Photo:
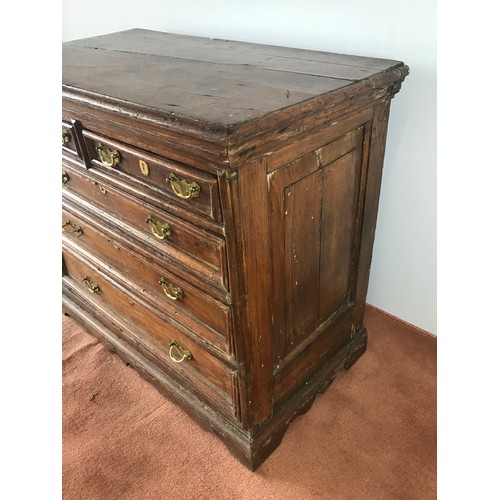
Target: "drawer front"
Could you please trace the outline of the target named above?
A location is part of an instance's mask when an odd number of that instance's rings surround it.
[[[77,139],[74,127],[72,124],[62,121],[62,151],[67,154],[71,157],[83,159],[82,158],[79,145],[77,142]]]
[[[237,370],[231,368],[210,354],[190,338],[188,332],[183,333],[183,327],[163,315],[115,282],[108,274],[94,264],[80,256],[75,250],[63,245],[63,260],[65,276],[71,277],[71,283],[93,303],[96,309],[110,310],[112,315],[124,319],[131,324],[132,328],[139,336],[133,343],[143,345],[144,349],[153,353],[155,360],[159,360],[159,367],[188,389],[192,389],[198,396],[211,403],[215,407],[234,417],[237,412]]]
[[[217,179],[194,169],[151,154],[105,137],[84,130],[83,134],[85,146],[93,168],[104,169],[108,172],[112,172],[149,194],[153,191],[155,196],[162,198],[171,203],[181,206],[186,210],[199,213],[220,223],[221,215]]]
[[[107,184],[97,181],[88,174],[73,168],[67,164],[62,166],[70,179],[64,184],[66,190],[82,196],[90,201],[91,205],[99,207],[109,216],[114,219],[113,224],[117,226],[129,225],[135,235],[152,247],[164,254],[174,266],[184,267],[187,274],[193,273],[210,282],[215,286],[223,289],[227,289],[227,276],[225,240],[203,229],[188,223],[181,219],[158,209]]]
[[[62,224],[64,239],[73,246],[77,245],[106,262],[122,275],[128,277],[122,281],[131,282],[136,292],[146,299],[158,305],[163,312],[178,319],[181,323],[218,349],[226,353],[230,353],[230,339],[231,324],[229,307],[219,302],[175,274],[175,269],[155,265],[151,260],[132,251],[127,245],[127,240],[120,235],[113,233],[106,224],[65,202],[62,214]]]

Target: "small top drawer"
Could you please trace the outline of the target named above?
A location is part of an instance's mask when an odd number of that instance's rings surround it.
[[[220,223],[221,218],[217,179],[194,169],[151,154],[144,151],[91,132],[84,129],[83,134],[84,142],[93,168],[105,169],[109,172],[113,172],[118,176],[125,177],[128,183],[132,183],[142,191],[178,205],[190,211],[199,213]]]
[[[67,153],[72,157],[77,157],[82,159],[80,149],[75,132],[74,126],[72,124],[62,121],[62,148],[63,152]]]

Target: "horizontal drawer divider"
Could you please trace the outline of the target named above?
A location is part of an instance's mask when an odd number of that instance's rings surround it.
[[[191,270],[198,273],[216,285],[223,288],[227,286],[227,261],[225,243],[225,239],[208,231],[204,228],[200,228],[169,213],[148,204],[139,198],[130,195],[108,184],[97,182],[93,176],[78,169],[73,169],[67,166],[66,171],[70,177],[64,185],[64,191],[74,193],[77,197],[86,199],[91,206],[99,206],[107,216],[115,222],[134,229],[147,244],[154,247],[161,252],[166,252],[179,260],[185,260]],[[172,230],[162,238],[148,221],[152,216],[158,223],[171,225]]]
[[[144,190],[138,189],[136,185],[128,182],[127,178],[123,173],[118,171],[110,175],[107,171],[94,168],[91,168],[86,171],[98,180],[109,184],[133,196],[143,199],[152,205],[162,210],[166,210],[174,215],[202,228],[207,228],[215,234],[223,236],[225,233],[223,224],[203,216],[196,212],[192,212],[183,207],[177,205],[165,199],[154,195],[161,191],[154,186],[148,186],[148,191]]]
[[[231,294],[227,292],[223,292],[218,288],[213,286],[202,279],[200,280],[194,276],[190,269],[184,269],[182,263],[171,259],[165,259],[155,251],[138,244],[135,240],[130,238],[130,232],[125,230],[119,225],[110,225],[107,214],[95,209],[95,207],[90,208],[84,200],[63,194],[62,201],[62,208],[76,217],[80,219],[88,226],[102,233],[106,236],[118,240],[119,244],[124,246],[128,252],[137,255],[159,267],[164,269],[169,273],[186,282],[188,282],[201,292],[208,292],[207,295],[227,305],[231,305]]]

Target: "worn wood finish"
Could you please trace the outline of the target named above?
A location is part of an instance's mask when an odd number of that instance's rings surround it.
[[[248,418],[255,426],[267,419],[272,415],[272,355],[271,350],[272,324],[272,314],[270,308],[271,289],[269,272],[270,256],[269,237],[267,228],[268,205],[265,162],[261,161],[259,165],[250,164],[240,170],[238,181],[238,200],[246,200],[246,207],[239,206],[239,226],[242,257],[239,263],[239,271],[245,276],[244,291],[245,297],[244,310],[245,320],[242,326],[244,357],[247,366]]]
[[[136,30],[128,31],[63,44],[63,128],[71,135],[63,150],[63,309],[226,443],[230,451],[250,469],[258,467],[280,442],[289,422],[309,408],[318,392],[324,390],[339,370],[351,367],[368,346],[363,317],[374,236],[390,102],[409,71],[403,62]],[[180,199],[167,181],[171,173],[200,185],[199,197]],[[100,144],[120,153],[117,165],[105,165],[96,151]],[[190,351],[192,358],[176,363],[169,355],[172,340]],[[171,226],[172,235],[160,224],[145,221],[148,217]],[[165,294],[160,279],[170,294],[182,292],[175,300]],[[138,162],[147,161],[146,174]],[[98,282],[100,291],[88,289]]]
[[[354,255],[354,241],[356,226],[356,220],[361,214],[357,212],[360,187],[359,183],[361,172],[361,153],[359,144],[357,149],[353,150],[327,166],[323,170],[323,191],[321,217],[320,253],[319,280],[319,306],[318,316],[320,321],[325,319],[352,298],[352,284],[351,277],[355,260]]]
[[[353,285],[350,280],[355,250],[354,245],[355,229],[361,227],[354,222],[361,216],[362,206],[358,206],[360,185],[363,127],[359,127],[342,137],[268,174],[269,194],[272,205],[270,212],[273,263],[272,267],[274,298],[274,320],[278,333],[274,339],[274,362],[278,367],[289,361],[286,356],[293,352],[297,354],[306,346],[310,349],[310,340],[316,336],[315,329],[330,317],[341,312],[348,305]]]
[[[250,44],[222,41],[223,51],[219,42],[204,38],[159,34],[144,30],[131,31],[67,43],[63,45],[63,117],[78,115],[90,124],[89,129],[127,142],[133,133],[138,147],[212,171],[238,164],[241,158],[248,160],[282,147],[285,141],[301,137],[330,123],[333,107],[336,115],[352,113],[355,108],[369,107],[374,101],[395,93],[409,70],[402,62]],[[206,58],[208,47],[221,52]],[[323,88],[315,88],[312,82],[318,80],[323,82]],[[317,70],[309,73],[306,68],[312,62]],[[170,46],[175,48],[173,53],[164,52]],[[301,94],[296,99],[294,89]],[[109,64],[115,57],[117,64]],[[273,60],[279,64],[268,63]]]

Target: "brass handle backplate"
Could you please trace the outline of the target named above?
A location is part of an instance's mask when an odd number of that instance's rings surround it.
[[[98,144],[95,148],[99,159],[103,164],[109,167],[113,167],[118,165],[121,160],[121,156],[119,152],[101,144]]]
[[[147,162],[141,159],[140,161],[139,159],[139,165],[141,172],[144,176],[149,176],[150,170],[149,171],[149,166]]]
[[[195,182],[190,182],[185,179],[179,178],[172,172],[167,179],[170,183],[173,191],[179,198],[186,199],[195,198],[199,197],[201,189],[199,185]]]
[[[83,229],[75,224],[70,220],[69,220],[64,224],[62,225],[62,229],[66,232],[72,233],[70,232],[72,232],[76,233],[77,237],[80,237],[83,233]]]
[[[69,132],[63,129],[62,132],[62,144],[63,146],[69,143],[71,139],[71,136]]]
[[[82,281],[85,283],[91,293],[98,293],[100,292],[100,288],[98,284],[94,283],[88,276],[85,276]]]
[[[191,352],[183,347],[175,341],[171,341],[169,345],[170,349],[169,350],[169,355],[172,361],[177,363],[181,363],[186,360],[191,360],[192,356]]]
[[[152,234],[157,238],[162,240],[172,235],[172,230],[170,226],[166,223],[161,222],[153,216],[150,215],[144,220],[149,224]]]
[[[182,289],[166,281],[162,276],[159,281],[161,285],[166,296],[172,300],[182,300],[184,297],[184,293]]]
[[[63,171],[62,174],[62,184],[66,184],[69,180],[69,174],[65,171]]]

